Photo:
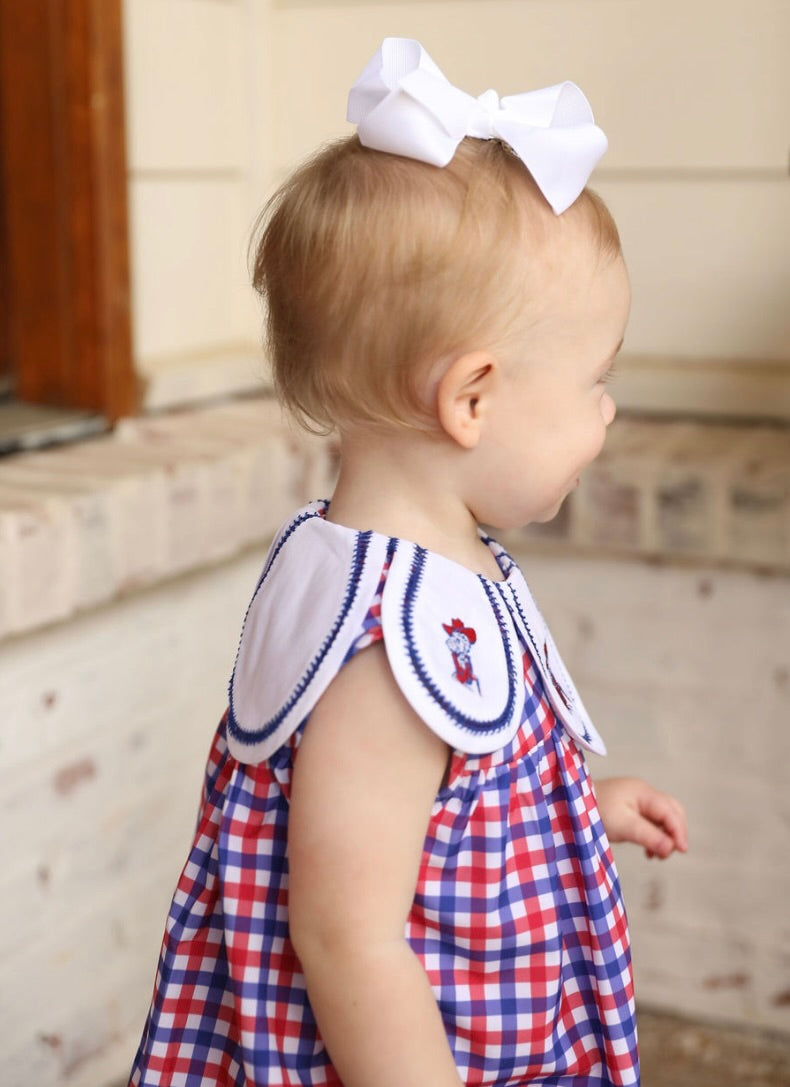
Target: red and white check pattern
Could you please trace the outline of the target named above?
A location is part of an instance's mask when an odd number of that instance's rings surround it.
[[[541,1084],[553,1087],[622,1087],[639,1083],[628,933],[618,882],[582,754],[558,723],[529,655],[523,656],[527,697],[521,730],[507,747],[481,758],[455,753],[448,782],[435,801],[406,935],[430,978],[462,1080],[471,1087]],[[223,718],[209,756],[201,813],[194,844],[178,885],[167,924],[152,1004],[130,1081],[133,1087],[275,1087],[306,1084],[342,1087],[322,1043],[306,995],[303,976],[288,937],[286,840],[290,778],[301,728],[269,760],[255,767],[238,763],[228,754]],[[380,594],[372,605],[352,652],[380,639]]]

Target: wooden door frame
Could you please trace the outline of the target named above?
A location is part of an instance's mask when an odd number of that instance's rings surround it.
[[[7,344],[17,397],[29,402],[92,410],[113,419],[134,412],[139,400],[132,363],[121,0],[1,0],[0,5],[0,165],[5,223],[0,231],[6,300],[1,341]]]

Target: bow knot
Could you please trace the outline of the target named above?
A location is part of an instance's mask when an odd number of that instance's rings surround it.
[[[483,139],[490,139],[497,138],[495,119],[501,108],[499,97],[496,91],[490,89],[476,98],[476,106],[470,113],[467,122],[465,135]]]
[[[604,133],[595,123],[590,105],[578,86],[569,82],[500,99],[493,89],[475,98],[450,83],[417,40],[387,37],[349,93],[347,119],[358,125],[358,136],[365,147],[409,157],[440,167],[448,165],[464,136],[486,139],[498,138],[509,145],[529,171],[556,214],[560,214],[576,200],[608,144]]]

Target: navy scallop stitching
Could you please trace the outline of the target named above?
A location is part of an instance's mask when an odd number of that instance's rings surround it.
[[[413,634],[412,609],[422,580],[427,554],[425,548],[415,545],[415,553],[406,587],[405,597],[401,605],[401,625],[408,653],[417,677],[434,700],[456,724],[474,734],[485,734],[502,731],[511,723],[516,699],[516,672],[504,621],[501,612],[485,578],[478,576],[494,612],[502,637],[508,668],[509,692],[505,708],[499,716],[488,722],[482,723],[457,709],[443,694],[431,678],[416,646]]]
[[[245,730],[237,721],[233,704],[233,684],[236,668],[235,663],[230,683],[228,724],[231,735],[242,743],[249,745],[266,740],[290,713],[306,691],[335,641],[357,596],[362,573],[373,533],[368,531],[357,534],[352,565],[343,602],[333,627],[325,638],[318,652],[295,687],[289,699],[269,721],[257,730]],[[284,534],[261,579],[253,599],[271,570],[275,560],[286,540],[298,526],[310,518],[321,514],[314,512],[297,519]]]
[[[491,549],[496,548],[494,557],[505,579],[507,579],[512,571],[516,566],[515,560],[510,555],[506,549],[496,540],[485,532],[480,531],[479,539]],[[503,560],[508,564],[503,566]]]
[[[540,659],[539,651],[536,646],[534,637],[524,614],[517,594],[513,592],[513,599],[520,618],[535,652],[535,655]],[[585,742],[592,744],[593,740],[586,725],[581,721],[582,727],[581,735]],[[544,684],[544,688],[548,685]]]
[[[259,591],[273,564],[282,547],[289,537],[305,522],[317,516],[321,516],[322,510],[303,513],[296,517],[282,534],[257,583],[249,604],[246,610],[242,627],[242,634],[239,640],[229,683],[229,696],[230,716],[233,717],[232,702],[232,689],[245,628],[248,616]]]
[[[531,629],[522,609],[520,601],[516,592],[514,590],[512,597],[519,616],[536,656],[540,659],[539,652]],[[502,595],[503,601],[507,607],[507,601],[501,589],[499,594]]]

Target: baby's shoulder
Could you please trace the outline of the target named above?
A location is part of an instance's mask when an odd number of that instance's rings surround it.
[[[274,540],[246,615],[230,687],[228,740],[233,756],[244,762],[259,762],[273,754],[305,719],[347,659],[374,614],[380,625],[389,663],[401,691],[420,717],[451,747],[472,754],[489,753],[509,742],[517,731],[524,706],[522,648],[507,600],[505,584],[490,580],[412,542],[369,531],[356,531],[326,520],[327,503],[318,501],[303,508],[285,525]],[[515,565],[498,546],[486,538],[506,576]]]

